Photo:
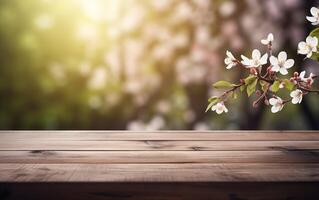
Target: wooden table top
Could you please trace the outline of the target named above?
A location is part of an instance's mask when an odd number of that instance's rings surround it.
[[[0,182],[108,182],[112,183],[121,182],[295,182],[299,181],[306,182],[319,182],[319,132],[297,131],[293,132],[245,131],[210,131],[206,132],[192,131],[133,132],[121,131],[0,131]]]

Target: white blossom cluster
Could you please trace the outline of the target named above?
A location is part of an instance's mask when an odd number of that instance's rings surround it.
[[[231,69],[234,67],[243,67],[250,71],[250,76],[244,80],[241,80],[241,84],[234,84],[224,81],[217,82],[215,86],[217,88],[229,88],[229,90],[225,91],[221,97],[213,97],[209,108],[219,114],[228,112],[225,102],[227,99],[230,93],[234,93],[237,88],[247,87],[247,91],[249,94],[248,88],[251,87],[251,93],[255,93],[257,83],[262,81],[262,84],[267,86],[262,89],[264,94],[259,94],[260,97],[254,103],[254,107],[263,99],[266,105],[271,105],[271,112],[276,113],[282,110],[287,102],[291,102],[293,104],[301,104],[304,95],[313,92],[319,93],[319,90],[312,90],[312,85],[316,76],[312,73],[307,77],[305,77],[307,71],[303,71],[299,74],[298,72],[294,72],[292,77],[285,79],[278,77],[279,74],[283,76],[290,74],[288,70],[294,66],[295,62],[293,59],[288,58],[287,52],[282,51],[276,56],[272,55],[272,47],[274,40],[274,35],[270,32],[267,37],[259,41],[268,48],[268,52],[263,54],[257,49],[252,50],[251,58],[241,55],[241,60],[236,59],[234,55],[230,51],[226,50],[226,57],[224,61],[227,69]],[[306,58],[312,58],[318,51],[317,47],[318,45],[318,38],[314,35],[309,34],[305,41],[299,42],[297,51],[298,53],[306,56]],[[313,24],[311,25],[319,25],[319,9],[314,7],[310,11],[312,15],[305,18]],[[290,93],[290,98],[285,100],[275,94],[280,89],[284,88],[288,83],[289,88],[293,88]],[[266,74],[262,75],[262,67],[267,66]]]

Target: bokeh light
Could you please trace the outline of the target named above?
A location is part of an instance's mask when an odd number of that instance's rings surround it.
[[[305,18],[311,6],[318,5],[318,1],[286,0],[238,0],[84,0],[1,0],[0,8],[0,129],[127,129],[134,130],[189,129],[201,130],[214,129],[319,129],[319,116],[318,97],[311,95],[299,106],[288,106],[280,114],[274,115],[265,107],[252,108],[248,99],[243,97],[229,105],[229,114],[220,116],[213,113],[205,113],[208,97],[221,92],[210,87],[213,82],[220,79],[235,80],[242,74],[241,70],[226,71],[223,61],[227,49],[232,49],[236,55],[245,54],[255,48],[262,48],[259,41],[270,32],[274,33],[276,40],[274,51],[287,50],[290,56],[296,59],[298,72],[305,68],[319,75],[319,68],[316,63],[309,61],[303,62],[303,57],[296,54],[297,43],[303,39],[309,30]]]

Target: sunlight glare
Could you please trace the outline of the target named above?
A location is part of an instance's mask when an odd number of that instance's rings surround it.
[[[120,11],[121,5],[124,2],[121,0],[82,0],[82,4],[81,4],[84,14],[90,19],[94,21],[102,21],[100,20],[114,21],[118,19],[120,15]]]

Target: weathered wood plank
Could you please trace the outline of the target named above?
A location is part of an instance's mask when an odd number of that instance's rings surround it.
[[[42,163],[52,164],[81,163],[93,164],[112,163],[159,163],[319,163],[319,151],[306,150],[298,151],[285,151],[287,150],[277,151],[40,151],[34,150],[36,151],[0,151],[0,163],[19,163],[23,164]]]
[[[13,141],[23,140],[21,141],[31,140],[35,141],[42,140],[48,140],[79,141],[83,140],[88,141],[119,140],[223,140],[249,141],[260,140],[271,140],[275,141],[280,140],[285,140],[289,139],[291,141],[298,140],[309,141],[319,140],[319,133],[312,131],[241,131],[173,131],[149,132],[117,131],[0,131],[0,137],[2,140]]]
[[[49,164],[0,164],[0,182],[91,182],[292,182],[300,181],[303,182],[319,182],[319,164],[270,164],[240,163],[234,164],[224,163],[222,164]]]
[[[0,184],[0,198],[7,200],[19,200],[23,199],[42,200],[54,200],[58,199],[79,200],[142,200],[195,200],[253,200],[309,200],[319,199],[319,183],[291,182],[290,183],[284,182],[250,183],[242,182],[236,183],[88,183],[4,183]]]
[[[225,150],[229,151],[242,150],[264,151],[277,149],[290,150],[306,149],[309,150],[319,150],[319,141],[210,141],[206,140],[194,141],[150,141],[146,140],[132,141],[62,141],[56,142],[58,141],[47,140],[39,142],[29,140],[23,141],[21,140],[9,142],[6,140],[0,140],[0,150],[116,150],[155,151],[163,150],[188,151],[198,150],[206,151],[220,151]]]
[[[98,131],[24,131],[20,132],[12,131],[0,131],[0,199],[133,199],[162,200],[172,199],[177,200],[206,199],[319,199],[319,132],[271,132],[267,131],[195,132],[180,131],[152,132]]]

